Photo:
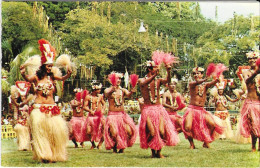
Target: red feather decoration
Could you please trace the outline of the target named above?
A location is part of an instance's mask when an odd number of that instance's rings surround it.
[[[79,93],[76,93],[76,99],[77,101],[81,101],[81,92],[77,92]]]
[[[88,95],[89,91],[88,90],[84,90],[82,93],[82,99],[84,100],[87,95]]]
[[[178,105],[178,109],[176,110],[181,110],[182,109],[186,106],[182,101],[179,95],[178,97],[177,95],[176,100],[176,101]]]
[[[130,77],[130,82],[133,88],[135,87],[139,78],[139,76],[135,74],[131,74]]]
[[[163,61],[165,53],[161,51],[157,51],[159,50],[155,51],[152,53],[152,59],[155,63],[156,65],[160,65]]]
[[[170,65],[174,63],[178,63],[177,59],[179,58],[173,56],[169,53],[165,53],[163,59],[164,64],[166,65]]]
[[[215,72],[216,66],[214,63],[210,63],[207,68],[206,75],[206,76],[210,76]]]
[[[47,54],[50,58],[50,53],[51,52],[53,52],[53,60],[55,59],[56,51],[54,47],[50,45],[52,44],[48,43],[50,42],[44,39],[40,39],[39,41],[38,39],[39,48],[42,54],[41,61],[43,63],[44,63],[48,60],[45,58],[45,56],[44,52],[46,52],[46,50],[44,46],[42,45],[47,44],[50,46],[50,50],[51,51],[47,53]]]
[[[119,78],[117,77],[116,73],[113,73],[108,75],[108,79],[113,86],[116,86],[117,82]]]
[[[215,72],[217,77],[221,77],[219,76],[222,75],[223,72],[228,70],[228,68],[223,64],[220,63],[216,65],[216,67]]]
[[[260,59],[259,57],[256,61],[256,66],[260,67]]]

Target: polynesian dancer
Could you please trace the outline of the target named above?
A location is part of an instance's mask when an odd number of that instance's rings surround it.
[[[211,113],[206,111],[204,108],[205,103],[206,99],[206,93],[208,89],[209,88],[215,85],[219,80],[218,78],[210,82],[206,82],[207,78],[203,79],[203,76],[204,68],[199,67],[195,67],[194,69],[193,67],[193,76],[195,80],[196,81],[192,81],[189,83],[190,97],[190,103],[187,108],[183,117],[183,121],[182,128],[186,138],[189,140],[191,149],[195,149],[195,146],[193,140],[194,139],[204,142],[203,145],[204,148],[210,148],[209,143],[213,142],[218,134],[222,134],[224,130],[225,129],[218,124]]]
[[[144,149],[151,148],[152,154],[151,158],[161,158],[165,157],[160,153],[164,145],[171,146],[175,146],[179,141],[178,133],[173,125],[167,112],[164,107],[160,103],[160,98],[159,94],[160,86],[170,82],[170,75],[171,65],[166,64],[167,75],[167,79],[161,78],[157,78],[159,73],[159,69],[157,65],[156,65],[154,61],[147,61],[146,64],[147,75],[143,78],[140,78],[138,81],[143,99],[143,104],[141,110],[141,119],[139,129],[140,143],[140,147]]]
[[[84,110],[88,112],[89,112],[88,115],[86,125],[86,134],[90,140],[92,145],[90,149],[93,149],[97,147],[99,150],[104,140],[104,134],[105,118],[103,115],[105,111],[106,105],[105,107],[105,102],[102,94],[100,94],[102,86],[102,84],[94,83],[92,83],[92,92],[86,96],[86,97],[84,101]],[[99,142],[98,146],[95,145],[95,142]]]
[[[87,141],[88,139],[86,136],[86,117],[84,116],[84,112],[83,108],[84,104],[83,99],[84,101],[83,94],[83,90],[79,88],[74,88],[75,98],[69,102],[73,111],[73,114],[71,120],[69,121],[70,135],[70,141],[71,139],[75,146],[75,148],[78,148],[78,146],[77,142],[81,142],[80,143],[83,149],[84,145],[84,141]]]
[[[109,80],[112,85],[111,87],[105,89],[104,93],[106,98],[108,99],[109,106],[108,113],[106,120],[104,134],[105,146],[107,150],[113,149],[113,153],[123,153],[125,148],[133,146],[135,142],[137,135],[137,131],[133,120],[129,115],[125,113],[124,108],[124,100],[125,96],[129,97],[137,90],[133,87],[130,92],[126,89],[120,86],[123,75],[122,73],[111,72],[111,73],[108,77]]]
[[[247,138],[251,135],[252,141],[252,152],[256,151],[256,146],[257,138],[259,142],[258,151],[260,151],[260,98],[260,62],[257,66],[256,62],[258,57],[259,59],[259,52],[250,52],[246,54],[250,68],[242,72],[243,80],[244,78],[247,90],[247,97],[244,102],[241,111],[240,127],[240,131],[243,136]]]
[[[224,90],[226,86],[227,82],[228,81],[220,77],[220,82],[216,83],[216,87],[212,88],[210,92],[213,97],[214,97],[213,101],[215,105],[216,110],[214,113],[214,115],[220,118],[222,123],[222,125],[220,125],[224,127],[224,133],[219,136],[220,139],[232,139],[233,137],[233,131],[231,127],[230,116],[229,112],[228,111],[228,101],[233,102],[235,102],[239,100],[240,99],[240,95],[238,94],[236,94],[237,98],[235,99],[233,99],[227,95],[224,94]]]
[[[29,113],[28,115],[29,107],[29,102],[30,104],[34,97],[31,93],[30,95],[29,92],[31,85],[29,82],[23,81],[16,81],[15,85],[11,86],[11,97],[12,101],[15,106],[14,113],[14,118],[16,118],[16,124],[14,127],[14,131],[16,132],[17,138],[18,150],[22,150],[26,151],[31,149],[29,127],[27,123],[29,118]]]
[[[56,91],[55,82],[57,80],[63,81],[70,77],[72,72],[71,67],[71,63],[67,68],[67,75],[62,76],[60,71],[54,73],[55,68],[53,66],[54,61],[56,53],[54,48],[50,44],[47,40],[42,39],[38,41],[40,51],[42,52],[42,56],[33,56],[20,67],[21,73],[24,79],[29,82],[33,83],[35,86],[35,104],[33,104],[33,108],[30,114],[30,120],[29,124],[32,136],[32,141],[33,159],[41,161],[45,163],[60,161],[67,161],[67,153],[66,146],[69,138],[69,134],[67,125],[65,120],[61,117],[60,111],[58,107],[55,103],[53,96]],[[58,60],[57,58],[56,64],[59,61],[63,62],[67,60],[70,63],[70,59],[68,55],[64,55],[67,59],[62,58]],[[30,75],[26,75],[26,67],[29,74]],[[36,70],[34,73],[32,69]],[[39,65],[37,69],[37,65]]]
[[[172,78],[170,83],[168,84],[168,88],[169,90],[163,94],[163,101],[162,103],[169,115],[172,122],[176,129],[178,133],[182,132],[182,116],[178,115],[177,111],[181,110],[186,107],[183,101],[184,98],[182,96],[176,89],[176,85],[178,81],[178,79],[174,78]]]
[[[28,105],[24,105],[20,110],[20,114],[18,116],[17,122],[15,126],[14,127],[14,131],[16,132],[17,138],[18,150],[23,151],[31,150],[31,145],[30,141],[31,141],[29,128],[28,124],[29,114],[29,107]]]

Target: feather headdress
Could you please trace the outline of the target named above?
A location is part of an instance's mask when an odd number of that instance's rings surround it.
[[[116,86],[117,82],[119,79],[120,78],[124,77],[123,76],[123,74],[122,73],[118,73],[113,71],[114,72],[112,72],[108,75],[108,79],[110,83],[114,86]]]
[[[159,64],[163,63],[164,58],[165,54],[164,52],[160,51],[156,50],[158,51],[154,51],[152,54],[152,59],[156,65],[161,65]]]
[[[178,57],[176,57],[172,55],[169,53],[165,53],[163,59],[163,63],[166,65],[170,65],[174,63],[178,63],[179,61],[178,62]]]
[[[139,76],[135,74],[131,74],[130,77],[130,83],[134,89],[134,87],[135,87],[139,78]]]
[[[26,69],[27,67],[28,74],[31,75],[35,74],[35,73],[39,68],[41,65],[41,57],[39,55],[35,55],[33,56],[28,58],[23,65]]]
[[[50,43],[48,43],[50,42],[44,39],[40,39],[38,42],[39,44],[39,48],[42,53],[41,62],[43,64],[52,64],[55,59],[56,53],[55,49],[53,46],[52,47]]]

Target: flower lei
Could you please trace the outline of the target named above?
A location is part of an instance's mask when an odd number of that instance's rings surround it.
[[[60,113],[60,109],[56,106],[51,107],[53,106],[46,106],[42,105],[40,108],[40,111],[44,113],[49,114],[50,111],[52,115],[59,115]]]
[[[120,94],[119,101],[117,99],[115,95],[114,96],[114,101],[116,106],[118,107],[122,105],[123,103],[123,98],[122,94],[123,96],[123,92],[121,88],[122,87],[120,87],[119,86],[120,92],[119,96]],[[116,92],[112,93],[115,94],[115,93]]]
[[[227,100],[225,96],[222,96],[218,95],[217,98],[217,102],[220,102],[226,109],[228,105],[227,104]]]
[[[149,95],[151,103],[154,104],[156,103],[157,93],[157,78],[155,78],[155,99],[152,99],[151,88],[150,90],[150,85],[151,81],[148,85]],[[145,78],[148,78],[146,75]]]
[[[96,108],[94,110],[92,109],[92,105],[93,99],[92,100],[93,96],[91,94],[90,97],[91,95],[90,102],[90,108],[91,110],[96,111],[98,107],[99,101],[96,102]]]
[[[206,84],[203,83],[199,85],[198,88],[198,94],[201,98],[202,97],[205,90],[205,86],[204,85]]]
[[[177,103],[176,98],[175,96],[174,103],[173,102],[173,97],[171,93],[170,94],[170,105],[174,107],[177,107]],[[175,92],[176,94],[176,89]]]

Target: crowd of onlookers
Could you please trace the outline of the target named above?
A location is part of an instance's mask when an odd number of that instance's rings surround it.
[[[15,124],[15,120],[14,122],[13,116],[9,115],[5,116],[6,115],[2,115],[1,118],[1,125],[10,125],[14,126]]]

